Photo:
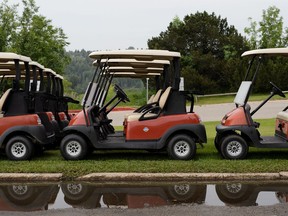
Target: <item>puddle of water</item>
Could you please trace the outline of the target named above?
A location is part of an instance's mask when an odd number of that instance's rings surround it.
[[[288,183],[279,182],[247,183],[236,183],[238,182],[215,184],[176,183],[154,184],[156,183],[118,184],[85,183],[81,182],[67,183],[64,182],[60,184],[4,184],[0,184],[0,211],[35,211],[52,209],[77,208],[85,209],[102,208],[143,208],[170,205],[177,205],[194,204],[216,206],[251,206],[260,205],[258,206],[273,205],[288,202]]]

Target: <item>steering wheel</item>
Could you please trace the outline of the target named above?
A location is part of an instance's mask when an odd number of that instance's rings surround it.
[[[119,85],[115,84],[114,87],[115,90],[118,97],[120,97],[123,101],[124,102],[130,102],[130,101],[126,93],[121,89]]]
[[[270,82],[270,83],[273,87],[273,91],[274,93],[279,95],[280,96],[284,98],[287,97],[285,95],[280,88],[276,86],[273,82]]]

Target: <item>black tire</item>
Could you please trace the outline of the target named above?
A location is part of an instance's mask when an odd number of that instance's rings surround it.
[[[235,159],[233,160],[240,159],[245,159],[248,153],[248,148],[249,148],[246,141],[240,136],[238,135],[230,135],[228,136],[223,138],[220,144],[221,146],[221,152],[222,156],[226,159]]]
[[[219,153],[221,153],[220,144],[219,143],[220,137],[217,133],[216,136],[214,140],[214,145],[216,149]]]
[[[84,159],[87,155],[88,151],[88,146],[86,142],[81,136],[73,134],[69,134],[62,139],[60,146],[61,155],[67,160],[80,160]]]
[[[64,195],[64,199],[67,204],[83,208],[89,208],[89,209],[98,207],[102,206],[98,203],[100,203],[101,194],[95,193],[95,188],[92,186],[87,184],[77,183],[64,183],[62,184],[61,185],[61,189]],[[88,201],[92,199],[90,198],[93,198],[93,203]],[[97,192],[97,187],[96,190]]]
[[[34,150],[35,150],[31,141],[27,138],[23,136],[16,136],[11,138],[10,138],[5,148],[5,150],[7,157],[11,160],[18,161],[25,160],[29,160],[34,154]]]
[[[65,184],[61,184],[61,189],[65,196],[65,199],[67,199],[70,201],[69,204],[74,203],[72,204],[80,203],[87,199],[91,194],[93,190],[89,189],[90,188],[86,185],[81,184],[83,183],[63,183]]]
[[[189,160],[195,157],[196,153],[196,145],[194,141],[190,136],[183,134],[178,134],[171,138],[168,143],[167,148],[168,155],[172,158],[178,160]]]
[[[237,204],[245,202],[248,200],[249,200],[250,195],[253,194],[253,189],[250,185],[239,183],[230,183],[228,184],[223,184],[217,185],[215,186],[216,192],[218,196],[221,201],[227,204]],[[255,204],[255,202],[252,204],[251,205]]]
[[[197,186],[183,183],[184,184],[178,184],[171,186],[168,187],[169,194],[172,198],[174,202],[179,201],[185,202],[186,201],[190,199],[195,195],[195,192],[197,188]]]
[[[5,194],[7,198],[11,203],[21,206],[25,206],[31,204],[37,198],[38,194],[32,186],[27,185],[23,184],[24,185],[18,184],[20,185],[8,185],[6,189],[5,187]]]

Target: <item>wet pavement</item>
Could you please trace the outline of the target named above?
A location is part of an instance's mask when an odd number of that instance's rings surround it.
[[[159,183],[155,182],[127,183],[106,183],[100,182],[96,183],[82,182],[40,183],[6,183],[0,184],[0,215],[14,215],[15,212],[38,212],[49,211],[55,213],[55,210],[71,209],[71,208],[80,210],[87,209],[115,209],[114,213],[118,211],[121,212],[126,209],[150,209],[162,207],[173,207],[197,206],[199,205],[208,207],[217,206],[242,207],[257,206],[276,206],[281,205],[286,209],[288,200],[288,181],[244,182],[240,182],[235,181],[231,182],[192,183],[190,182],[165,182]]]

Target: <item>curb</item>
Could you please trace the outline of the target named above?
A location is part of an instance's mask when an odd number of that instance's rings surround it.
[[[88,181],[101,182],[105,181],[122,182],[126,182],[160,181],[158,182],[165,181],[229,181],[238,180],[242,181],[269,180],[288,180],[288,172],[281,172],[277,173],[93,173],[75,178],[75,181]],[[0,182],[52,182],[58,182],[63,180],[63,174],[61,173],[1,173],[0,176]]]
[[[0,181],[3,182],[16,182],[14,181],[21,182],[46,182],[56,182],[61,181],[63,176],[62,173],[44,173],[46,174],[38,173],[0,173]]]
[[[211,181],[244,180],[288,180],[288,172],[281,172],[279,173],[93,173],[83,176],[76,178],[77,181],[111,181],[115,182],[128,181],[138,182],[145,181],[168,181],[166,180],[173,181]]]

